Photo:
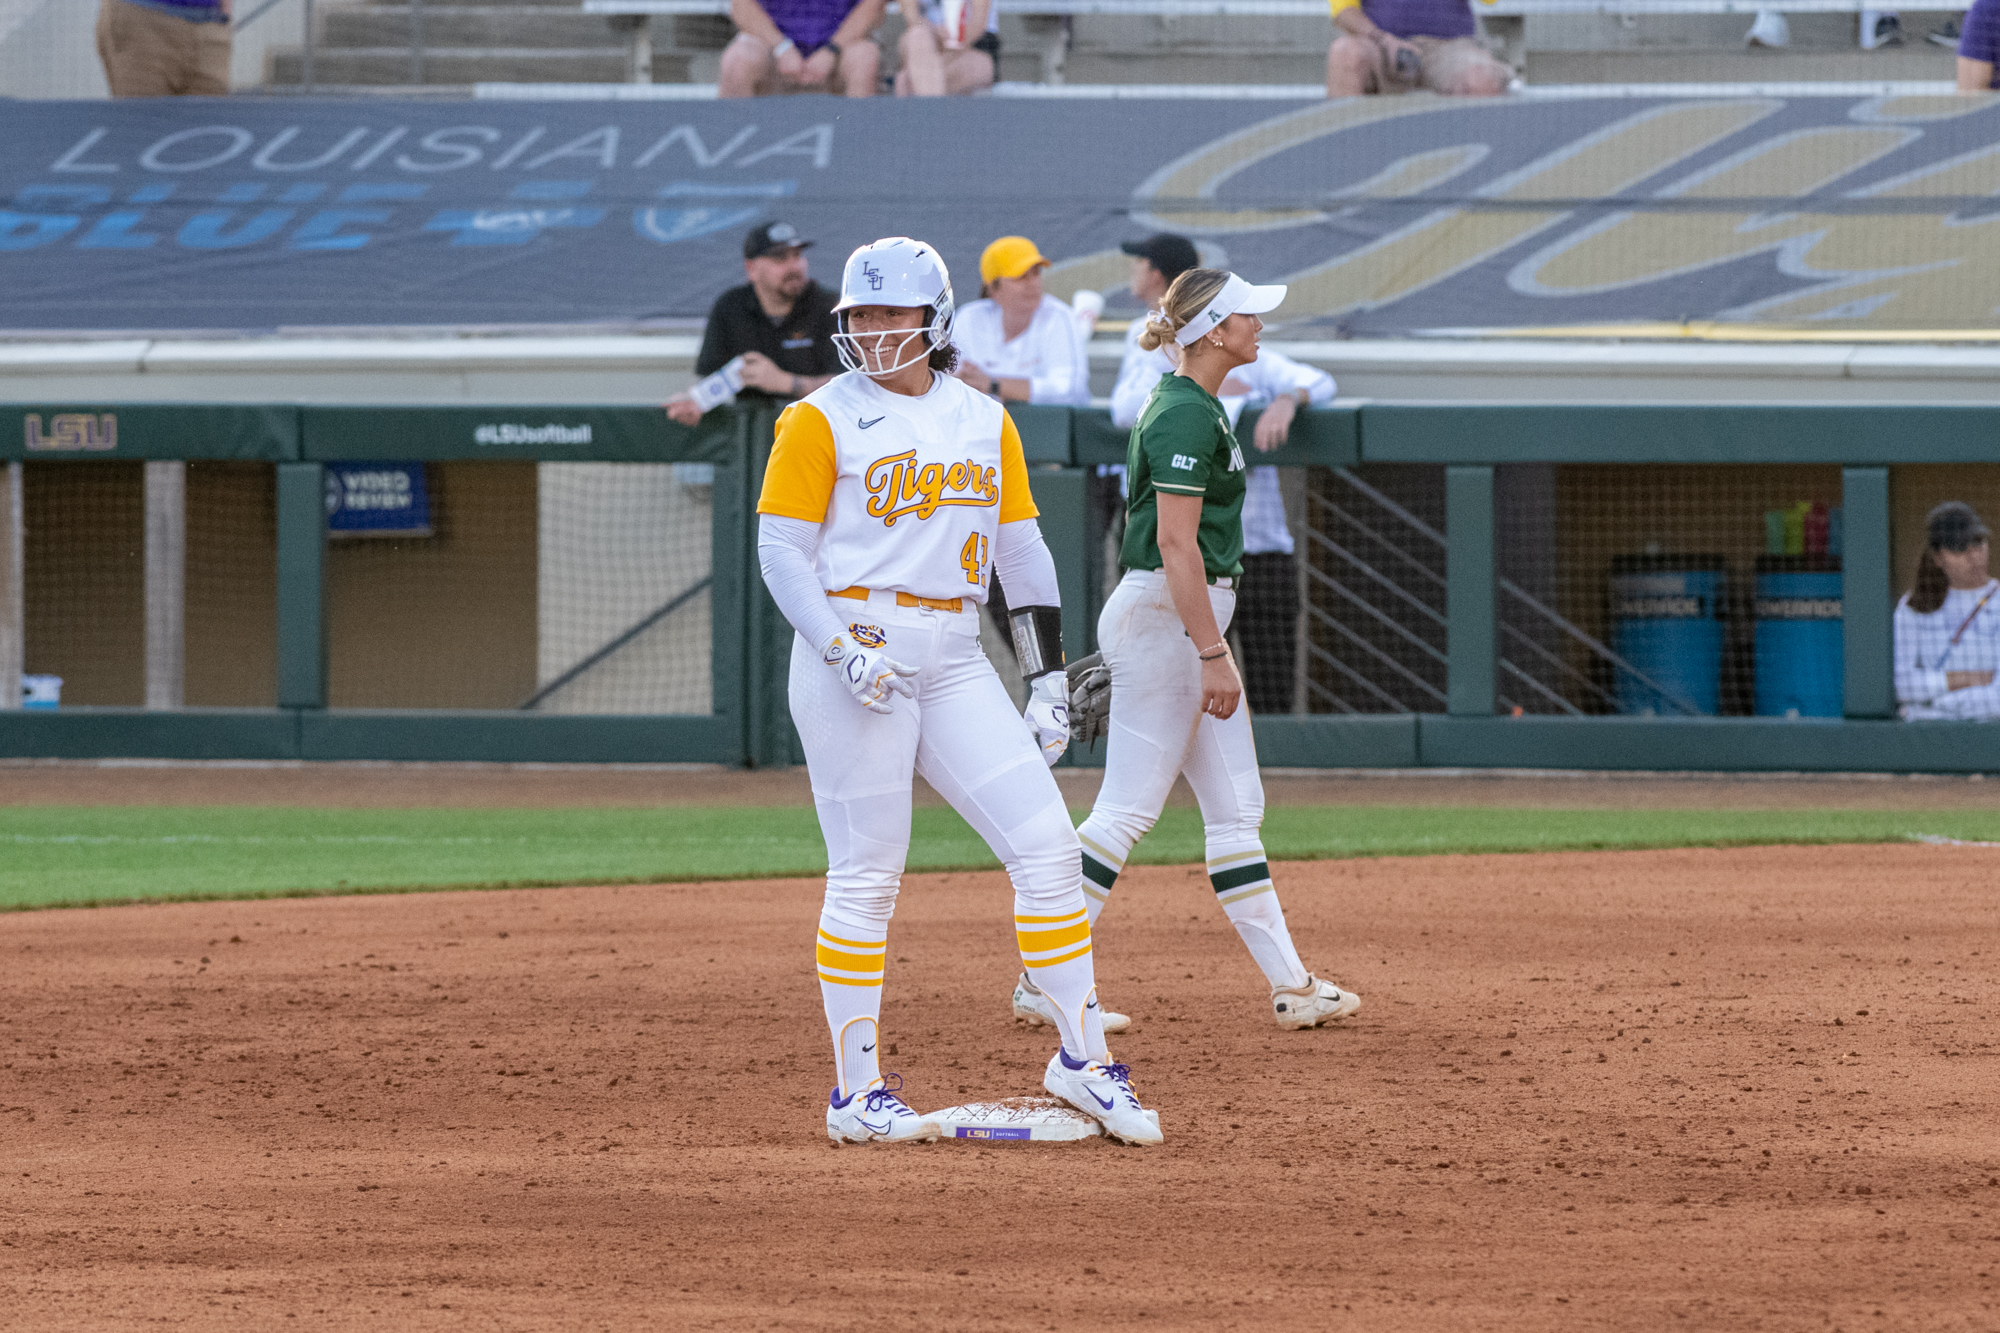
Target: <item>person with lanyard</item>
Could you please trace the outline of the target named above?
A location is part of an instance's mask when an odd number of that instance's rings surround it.
[[[1927,544],[1920,557],[1912,590],[1901,599],[1893,614],[1894,678],[1901,716],[1908,720],[1935,719],[1980,720],[2000,718],[2000,685],[1994,684],[2000,664],[2000,583],[1989,574],[1989,531],[1971,506],[1951,500],[1934,508],[1927,517]]]
[[[698,378],[714,375],[739,357],[742,388],[766,401],[801,398],[824,386],[842,370],[835,346],[835,295],[811,280],[805,251],[815,243],[802,237],[792,223],[780,221],[756,226],[746,235],[743,248],[746,283],[723,292],[711,309],[694,369]],[[665,406],[670,418],[688,427],[698,424],[704,412],[689,392],[671,398]]]
[[[1256,360],[1262,314],[1281,304],[1285,286],[1255,286],[1233,273],[1195,267],[1179,275],[1148,320],[1138,345],[1150,350],[1172,342],[1180,351],[1178,368],[1157,383],[1129,441],[1127,523],[1121,558],[1127,571],[1100,614],[1097,638],[1112,681],[1106,768],[1094,808],[1078,831],[1090,920],[1097,920],[1135,843],[1154,825],[1177,778],[1184,774],[1199,803],[1205,828],[1207,871],[1218,901],[1269,984],[1273,1016],[1282,1029],[1315,1027],[1359,1011],[1360,998],[1307,972],[1291,938],[1260,840],[1264,801],[1249,713],[1242,705],[1243,687],[1224,636],[1233,611],[1243,545],[1244,457],[1217,394],[1228,374]]]

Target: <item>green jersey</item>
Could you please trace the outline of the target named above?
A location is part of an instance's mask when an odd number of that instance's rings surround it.
[[[1127,568],[1154,570],[1163,567],[1158,544],[1158,493],[1200,496],[1203,502],[1197,533],[1198,548],[1209,578],[1240,575],[1243,546],[1242,508],[1246,487],[1245,461],[1220,401],[1186,376],[1169,374],[1161,379],[1136,421],[1128,447],[1128,519],[1120,559]]]

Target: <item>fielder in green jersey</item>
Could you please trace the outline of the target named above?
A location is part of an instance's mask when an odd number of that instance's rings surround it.
[[[1243,540],[1241,513],[1246,487],[1245,460],[1220,401],[1189,376],[1163,375],[1134,426],[1128,447],[1128,520],[1121,553],[1122,563],[1129,569],[1159,570],[1164,566],[1158,543],[1158,492],[1203,498],[1196,538],[1208,581],[1240,575]]]

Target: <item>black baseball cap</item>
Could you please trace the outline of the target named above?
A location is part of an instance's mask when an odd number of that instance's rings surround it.
[[[1962,551],[1989,537],[1988,529],[1971,506],[1962,502],[1949,501],[1935,507],[1927,517],[1927,536],[1929,544],[1934,548],[1952,551]]]
[[[1120,243],[1120,250],[1127,255],[1145,258],[1170,282],[1182,272],[1201,266],[1199,255],[1193,243],[1185,237],[1163,232],[1143,240]]]
[[[744,258],[749,259],[760,257],[775,250],[790,249],[802,250],[815,244],[812,240],[801,238],[797,229],[788,222],[778,221],[754,228],[746,235],[744,243]]]

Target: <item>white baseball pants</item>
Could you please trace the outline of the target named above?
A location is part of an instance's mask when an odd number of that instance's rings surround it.
[[[1247,698],[1228,719],[1219,720],[1201,712],[1200,660],[1173,604],[1163,571],[1128,570],[1104,607],[1098,625],[1099,645],[1112,678],[1106,774],[1092,813],[1079,830],[1091,922],[1097,919],[1134,845],[1156,822],[1177,776],[1184,772],[1199,804],[1205,828],[1208,873],[1219,902],[1272,986],[1300,986],[1309,976],[1294,949],[1269,871],[1260,835],[1264,801]],[[1208,589],[1218,626],[1226,632],[1235,608],[1235,592],[1224,582]]]
[[[1088,915],[1081,885],[1079,843],[1059,791],[1032,736],[979,646],[977,608],[968,600],[959,613],[898,605],[894,593],[873,592],[867,602],[829,597],[828,604],[852,638],[866,645],[879,634],[882,652],[916,671],[914,698],[893,697],[891,715],[865,711],[806,640],[795,638],[789,676],[791,711],[803,744],[830,865],[816,955],[842,1097],[878,1078],[877,1042],[888,927],[906,860],[910,835],[913,773],[920,773],[980,834],[1002,862],[1014,885],[1016,942],[1031,976],[1059,1008],[1062,1046],[1076,1059],[1103,1057],[1106,1048],[1096,1001]]]

